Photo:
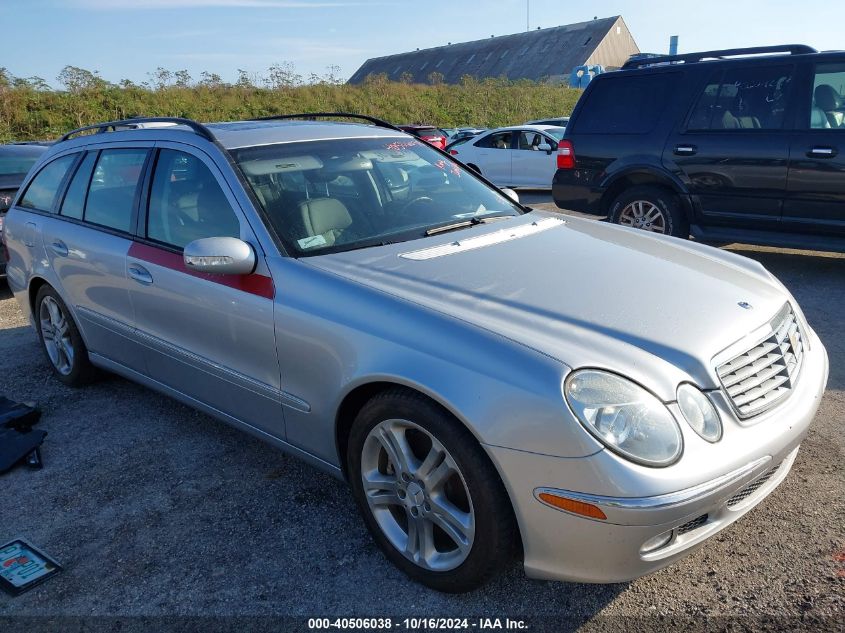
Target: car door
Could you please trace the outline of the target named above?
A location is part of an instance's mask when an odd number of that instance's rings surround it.
[[[557,143],[537,130],[516,130],[516,147],[512,154],[512,173],[510,185],[522,187],[550,188],[557,168],[556,161],[556,156],[553,152],[557,149]],[[548,145],[550,150],[539,150],[540,145]]]
[[[845,96],[845,61],[830,61],[807,66],[807,74],[801,81],[798,121],[791,141],[787,192],[783,210],[783,229],[801,232],[811,232],[834,236],[845,236]]]
[[[137,238],[129,250],[127,266],[139,337],[144,344],[149,376],[168,387],[222,413],[279,438],[284,438],[284,422],[281,408],[280,377],[273,325],[273,284],[257,240],[217,166],[205,153],[179,144],[159,143],[147,178]],[[182,249],[191,241],[208,237],[237,237],[249,243],[256,251],[257,269],[250,275],[204,274],[185,268]]]
[[[145,369],[143,353],[134,331],[134,312],[129,293],[129,283],[126,272],[126,256],[131,244],[136,218],[141,176],[152,146],[137,143],[130,147],[111,147],[77,154],[62,199],[56,203],[58,214],[45,219],[42,229],[42,237],[47,260],[57,279],[60,293],[73,312],[90,353],[142,373]]]
[[[786,190],[790,132],[787,127],[791,111],[795,68],[793,64],[756,64],[748,66],[731,65],[711,73],[702,86],[686,121],[671,134],[664,149],[664,165],[681,175],[694,199],[700,219],[708,224],[747,225],[753,221],[753,228],[775,228],[779,226],[783,200]]]
[[[497,185],[504,186],[511,184],[511,164],[513,152],[512,148],[512,131],[506,131],[489,133],[473,143],[473,153],[471,157],[466,159],[467,163],[474,162],[480,169],[483,176]]]

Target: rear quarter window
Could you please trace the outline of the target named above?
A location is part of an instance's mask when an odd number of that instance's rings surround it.
[[[589,92],[585,95],[586,99],[580,107],[579,115],[573,127],[573,132],[579,134],[646,134],[652,131],[665,110],[676,88],[679,77],[679,73],[661,73],[652,75],[608,78],[594,82]]]

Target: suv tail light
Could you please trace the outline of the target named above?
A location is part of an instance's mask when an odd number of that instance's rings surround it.
[[[453,156],[458,155],[458,150],[454,149],[450,149],[449,152],[449,154]]]
[[[575,157],[574,148],[572,142],[567,140],[563,140],[558,143],[557,164],[557,169],[573,169],[575,166]]]

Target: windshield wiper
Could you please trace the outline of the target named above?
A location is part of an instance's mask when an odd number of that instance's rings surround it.
[[[494,215],[496,216],[478,217],[474,217],[470,219],[462,221],[431,228],[426,231],[424,235],[429,236],[462,229],[503,219],[514,217],[510,215]]]

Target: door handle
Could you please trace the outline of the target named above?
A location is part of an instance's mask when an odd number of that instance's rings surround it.
[[[818,146],[814,147],[807,152],[807,156],[813,158],[831,158],[835,157],[838,153],[837,148],[829,147],[822,147]]]
[[[697,147],[693,145],[676,145],[673,152],[677,155],[690,156],[697,154]]]
[[[128,267],[128,273],[131,278],[140,283],[145,285],[149,285],[153,283],[153,277],[145,268],[137,264],[130,264]]]
[[[62,241],[57,239],[50,242],[50,249],[57,255],[63,257],[67,257],[69,252],[67,245]]]

